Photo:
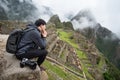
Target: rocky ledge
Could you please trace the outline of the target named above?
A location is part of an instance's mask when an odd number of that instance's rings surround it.
[[[8,35],[0,35],[0,45],[1,43],[0,48],[0,80],[40,80],[40,78],[41,72],[39,67],[37,66],[38,67],[34,70],[32,70],[28,67],[20,68],[20,61],[16,59],[16,57],[12,54],[6,52],[5,49],[5,43],[7,38],[4,38]]]

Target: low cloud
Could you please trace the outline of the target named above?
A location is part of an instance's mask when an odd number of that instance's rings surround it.
[[[66,15],[70,13],[77,14],[80,10],[88,8],[91,10],[97,21],[98,22],[103,26],[109,29],[118,35],[120,34],[119,32],[120,30],[120,22],[119,24],[120,18],[120,12],[119,7],[120,7],[119,3],[120,5],[120,0],[34,0],[32,1],[36,3],[36,5],[42,5],[47,6],[51,8],[53,13],[56,14],[58,14],[59,15],[61,20],[63,21],[65,20],[69,20],[66,17]]]
[[[74,24],[74,29],[78,29],[78,28],[82,29],[86,27],[93,27],[97,24],[95,22],[91,21],[90,21],[85,17],[81,17],[81,19],[79,21],[75,20],[72,21],[73,26]]]

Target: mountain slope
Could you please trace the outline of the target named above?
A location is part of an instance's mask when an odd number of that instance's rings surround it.
[[[80,30],[81,35],[82,34],[93,43],[94,43],[101,53],[102,53],[114,64],[119,68],[120,67],[119,64],[119,60],[120,58],[118,52],[119,54],[119,48],[120,44],[119,46],[120,39],[113,33],[109,30],[101,26],[100,27],[98,23],[98,26],[94,28],[89,27],[85,28],[82,30]]]
[[[120,69],[120,63],[119,65],[120,57],[119,53],[120,49],[120,39],[111,31],[104,27],[99,23],[98,24],[94,18],[95,17],[91,15],[91,12],[87,11],[83,11],[79,12],[75,17],[73,17],[72,21],[75,26],[75,23],[77,23],[77,28],[79,28],[78,31],[94,44],[95,44],[99,51],[105,55],[108,59],[109,60],[118,68]],[[82,19],[84,18],[87,20]]]
[[[86,40],[86,38],[81,35],[80,36],[73,32],[69,31],[70,30],[65,31],[61,29],[58,29],[57,32],[60,38],[60,41],[56,41],[55,38],[50,38],[54,40],[52,40],[50,40],[51,42],[50,44],[48,40],[49,45],[48,50],[48,51],[51,50],[48,56],[52,58],[53,59],[51,65],[57,65],[57,64],[60,65],[59,63],[63,64],[64,66],[57,66],[63,69],[61,70],[65,70],[68,74],[69,71],[68,72],[66,71],[65,66],[76,72],[82,75],[80,80],[83,78],[83,80],[85,79],[92,80],[103,80],[105,77],[106,79],[104,80],[109,80],[110,79],[115,80],[113,79],[118,80],[119,78],[119,70],[109,63],[109,61],[105,58],[103,56],[95,47],[93,44]],[[46,64],[48,64],[50,65],[49,63],[44,63],[43,65],[45,66],[48,71],[48,73],[49,75],[52,69],[52,72],[56,73],[57,77],[63,78],[61,79],[66,80],[68,78],[62,77],[60,75],[60,73],[62,74],[62,72],[57,71],[59,72],[57,74],[56,70],[54,71],[53,67],[51,68],[46,66]],[[52,33],[56,34],[56,29],[51,29]],[[64,44],[69,47],[67,47],[64,48]],[[112,73],[111,72],[112,70],[116,71]],[[77,80],[70,78],[72,79],[68,79],[69,80]],[[50,49],[49,48],[53,47],[54,48]],[[78,44],[77,41],[80,41]],[[66,74],[67,77],[69,75],[67,74]],[[52,37],[52,34],[50,34],[51,36]],[[73,35],[70,34],[74,34],[74,37]],[[76,34],[77,36],[77,37],[75,36]],[[55,44],[54,45],[54,46],[51,45]],[[66,50],[68,48],[67,52]],[[49,30],[48,32],[50,32]],[[73,38],[71,37],[73,36]],[[66,56],[67,54],[67,58]],[[76,75],[75,73],[74,75]]]

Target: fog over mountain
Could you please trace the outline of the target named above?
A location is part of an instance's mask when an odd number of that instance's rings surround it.
[[[39,9],[41,4],[42,5],[46,6],[50,8],[54,14],[58,14],[59,15],[61,20],[64,21],[65,19],[65,21],[69,20],[73,16],[77,14],[78,14],[78,12],[85,9],[89,9],[91,11],[95,18],[97,22],[98,22],[103,26],[109,29],[118,35],[120,34],[120,26],[119,28],[120,24],[119,22],[120,20],[120,9],[119,11],[120,4],[119,6],[120,2],[119,0],[40,0],[42,1],[38,0],[33,0],[34,3]],[[83,20],[87,21],[84,19],[83,19]]]
[[[78,13],[78,14],[74,16],[71,20],[73,25],[74,25],[74,29],[79,29],[77,28],[82,29],[86,27],[95,27],[97,23],[97,22],[94,16],[90,10],[84,10],[86,9],[82,10],[79,12]]]
[[[35,3],[31,0],[16,0],[18,1],[12,0],[0,0],[0,20],[14,20],[29,21],[33,21],[39,18],[49,19],[47,18],[53,15],[53,14],[50,9],[49,7],[43,6],[44,5],[39,6],[39,7],[38,9],[36,4],[33,4]]]

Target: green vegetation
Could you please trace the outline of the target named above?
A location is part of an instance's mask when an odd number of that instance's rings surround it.
[[[97,64],[98,68],[102,69],[105,64],[107,68],[106,59],[105,61],[106,58],[102,56],[100,56],[99,59],[98,66]]]
[[[89,66],[95,68],[95,71],[99,71],[99,75],[103,75],[102,74],[104,75],[100,77],[104,77],[105,80],[118,80],[120,79],[119,74],[120,76],[120,71],[114,66],[105,58],[104,59],[103,55],[100,55],[97,59],[97,64],[93,66],[93,65],[89,63],[87,64],[85,64],[84,60],[81,59],[85,59],[86,62],[88,58],[85,53],[80,50],[78,44],[77,44],[75,39],[73,38],[72,37],[74,33],[73,31],[67,30],[64,31],[63,29],[58,29],[57,31],[59,38],[67,43],[73,47],[76,52],[81,64],[82,70],[80,73],[81,75],[83,70],[83,73],[84,71],[86,77],[88,78],[86,79],[95,80],[94,77],[95,79],[94,73],[90,72],[88,65]],[[53,80],[57,78],[60,78],[64,80],[78,80],[80,79],[76,76],[66,71],[61,67],[57,65],[53,64],[52,65],[49,61],[45,61],[44,66],[46,67],[48,76],[49,76],[49,80]],[[80,72],[72,66],[70,66],[70,65],[66,63],[65,66],[66,66],[73,70],[77,72]],[[60,56],[60,58],[64,59],[64,57],[67,52],[66,50],[65,52],[63,52]],[[99,41],[101,41],[100,39]]]
[[[87,58],[85,54],[86,53],[84,53],[81,51],[76,49],[77,54],[78,52],[78,57],[81,58]]]
[[[87,78],[91,79],[89,80],[94,80],[94,79],[88,71],[88,69],[85,65],[84,63],[81,63],[82,68]]]
[[[105,58],[102,56],[101,56],[98,66],[99,69],[104,69],[104,72],[102,72],[105,80],[119,80],[120,78],[119,74],[120,76],[120,71],[112,64]],[[105,68],[105,66],[106,66],[106,67]]]
[[[49,80],[55,80],[55,76],[57,80],[57,78],[62,78],[64,80],[83,80],[81,79],[80,79],[76,76],[72,74],[69,73],[63,69],[63,68],[49,62],[50,61],[45,61],[43,65],[47,70],[47,73],[49,77]],[[53,72],[53,73],[52,74],[52,72]],[[53,77],[54,77],[54,78],[53,79]]]
[[[115,61],[114,57],[115,59],[116,50],[118,46],[118,41],[116,40],[108,39],[104,39],[100,37],[97,37],[96,44],[96,46],[99,50],[101,52],[108,58],[108,60],[115,64],[116,66],[120,65],[118,63],[120,62],[116,61]],[[116,63],[117,63],[117,64],[116,65]],[[118,66],[118,68],[119,68],[119,67]]]
[[[70,39],[70,38],[73,33],[72,31],[70,32],[66,32],[61,29],[59,29],[58,32],[60,39],[64,40],[66,42],[75,48],[76,51],[79,58],[87,58],[85,54],[81,51],[79,49],[78,43],[77,45],[74,40],[75,39]]]
[[[106,59],[105,60],[105,61],[108,67],[108,69],[103,75],[105,79],[106,80],[120,80],[120,71],[112,64]]]
[[[117,80],[112,76],[111,75],[109,72],[105,72],[103,75],[105,80]]]
[[[60,57],[63,61],[65,58],[65,54],[66,56],[67,52],[63,52],[60,56]]]
[[[54,24],[56,27],[57,28],[63,28],[63,25],[60,20],[58,15],[54,15],[50,18],[49,22]]]
[[[72,31],[70,32],[66,32],[61,29],[58,29],[58,33],[61,40],[62,39],[64,41],[65,41],[72,46],[77,49],[78,49],[78,45],[76,44],[75,44],[74,40],[70,39],[70,38],[73,33]]]
[[[86,58],[87,58],[85,54],[84,52],[83,54],[83,52],[79,50],[79,47],[77,43],[75,43],[74,39],[70,39],[70,38],[73,33],[72,31],[70,32],[64,31],[61,29],[59,29],[58,32],[60,39],[61,39],[65,41],[69,44],[74,47],[76,51],[79,58],[79,59]],[[85,66],[86,65],[81,62],[81,66],[82,66],[84,73],[85,71],[86,76],[93,80],[93,78],[88,71],[87,67]]]
[[[72,23],[70,22],[63,22],[64,29],[69,30],[67,29],[71,30],[69,29],[74,30],[73,27]]]

